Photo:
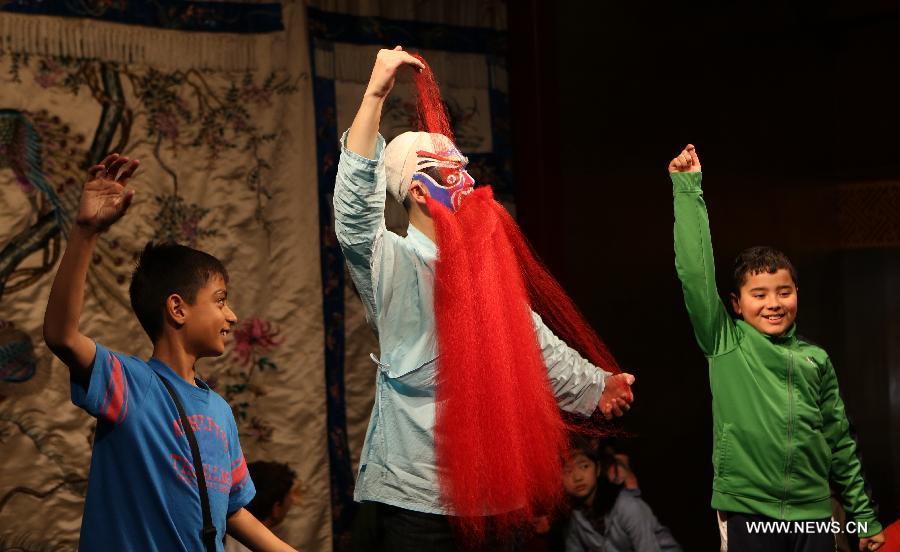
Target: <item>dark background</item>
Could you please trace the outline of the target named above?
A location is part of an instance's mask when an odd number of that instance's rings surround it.
[[[858,434],[865,469],[884,523],[896,519],[900,501],[900,239],[886,239],[882,227],[897,229],[900,204],[841,216],[840,206],[870,182],[900,179],[900,6],[886,1],[735,2],[722,0],[684,3],[540,1],[509,1],[510,74],[517,195],[520,222],[536,247],[627,370],[636,374],[636,402],[624,425],[637,436],[627,444],[646,500],[687,550],[717,550],[718,536],[711,507],[711,402],[706,363],[694,341],[673,267],[671,186],[666,173],[667,163],[688,141],[696,145],[701,158],[721,291],[727,290],[732,259],[744,247],[763,243],[783,249],[800,271],[799,333],[826,348],[834,361],[847,410]],[[847,243],[846,235],[861,228],[877,238]]]

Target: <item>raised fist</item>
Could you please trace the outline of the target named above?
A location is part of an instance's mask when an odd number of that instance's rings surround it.
[[[668,166],[668,170],[670,173],[679,172],[701,172],[701,164],[695,148],[692,144],[688,144],[679,155],[672,159]]]

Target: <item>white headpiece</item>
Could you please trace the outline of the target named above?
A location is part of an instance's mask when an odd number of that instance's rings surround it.
[[[417,151],[426,151],[436,153],[445,152],[455,148],[454,144],[446,137],[440,134],[421,132],[404,132],[392,140],[385,148],[383,152],[387,183],[387,190],[400,204],[405,200],[412,180],[413,174],[417,171],[418,159]]]

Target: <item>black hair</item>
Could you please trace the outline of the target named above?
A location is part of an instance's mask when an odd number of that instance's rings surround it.
[[[228,274],[223,264],[212,255],[186,246],[168,242],[158,244],[148,242],[142,252],[132,276],[129,292],[132,307],[141,325],[150,338],[154,342],[161,336],[163,328],[165,304],[168,297],[173,294],[178,294],[189,304],[193,304],[196,299],[197,293],[213,277],[220,274],[227,284]]]
[[[755,275],[765,272],[773,275],[780,269],[787,269],[796,287],[799,283],[797,272],[790,260],[783,252],[768,246],[754,246],[744,250],[735,258],[733,276],[733,290],[735,294],[740,295],[740,289],[747,280],[748,275]]]
[[[608,470],[615,462],[614,457],[608,452],[600,447],[595,441],[578,434],[573,434],[570,438],[569,458],[573,458],[577,455],[583,455],[597,465],[597,481],[592,506],[579,508],[578,504],[572,505],[577,509],[581,509],[585,517],[601,535],[606,533],[606,517],[615,503],[623,486],[609,481],[607,474]]]
[[[274,505],[284,501],[293,487],[296,476],[296,473],[285,464],[277,462],[263,461],[248,463],[248,469],[256,490],[256,495],[245,508],[262,522],[271,517]]]

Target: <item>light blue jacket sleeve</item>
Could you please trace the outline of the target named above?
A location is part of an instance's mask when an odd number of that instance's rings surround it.
[[[373,259],[378,258],[384,239],[385,228],[384,215],[386,192],[386,180],[382,158],[385,142],[381,134],[377,136],[375,159],[368,159],[346,148],[347,131],[341,138],[341,153],[338,165],[333,201],[335,216],[335,232],[345,257],[351,277],[361,297],[369,324],[376,329],[377,312],[374,290],[377,286],[378,270],[373,265]]]
[[[537,313],[531,311],[532,317],[540,348],[551,386],[559,407],[567,411],[589,417],[597,407],[604,388],[606,378],[611,374],[600,369],[582,357],[578,352],[571,348],[548,328]]]

